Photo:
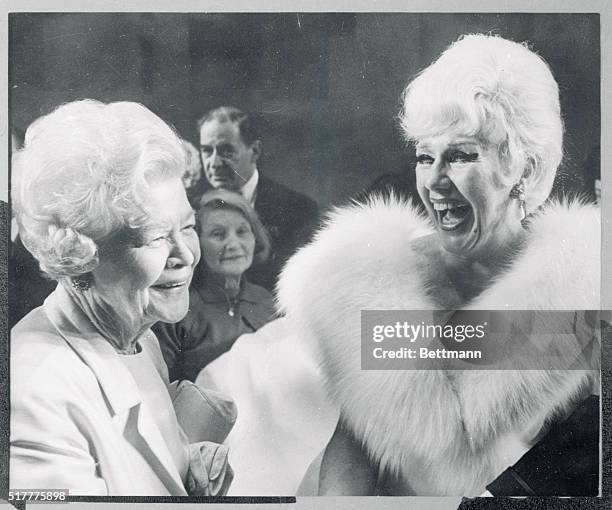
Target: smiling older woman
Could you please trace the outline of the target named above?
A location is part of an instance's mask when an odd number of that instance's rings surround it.
[[[107,104],[88,100],[67,104],[34,122],[27,131],[24,148],[15,156],[12,195],[23,242],[49,277],[58,281],[57,288],[46,301],[17,324],[11,334],[11,402],[10,487],[21,489],[53,487],[66,488],[77,495],[170,495],[209,494],[224,491],[232,476],[226,476],[226,449],[204,443],[190,445],[179,426],[166,385],[167,376],[157,341],[149,327],[159,320],[174,322],[184,317],[189,305],[188,287],[200,255],[194,216],[181,182],[184,158],[179,139],[161,119],[139,104],[123,102]]]
[[[430,218],[428,222],[407,204],[380,200],[335,211],[314,241],[290,260],[281,279],[279,298],[291,322],[300,326],[300,337],[313,340],[331,392],[340,408],[340,422],[322,460],[319,493],[324,494],[478,495],[488,489],[498,495],[572,495],[597,493],[598,468],[597,419],[591,419],[589,433],[581,436],[577,431],[585,422],[584,405],[597,414],[597,375],[595,371],[361,370],[361,309],[464,310],[586,310],[599,308],[600,264],[600,222],[598,208],[586,205],[550,203],[536,210],[547,199],[562,155],[562,125],[557,84],[544,60],[523,45],[493,36],[469,35],[456,42],[407,86],[401,120],[406,138],[416,143],[418,191]],[[569,418],[559,430],[552,425]],[[534,461],[524,470],[524,461]]]

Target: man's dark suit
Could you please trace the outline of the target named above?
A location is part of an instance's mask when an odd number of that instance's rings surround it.
[[[301,246],[308,242],[318,223],[318,206],[313,200],[274,181],[260,174],[256,192],[255,209],[270,236],[272,250],[269,260],[265,263],[254,266],[246,272],[248,280],[273,291],[279,273],[287,259]]]

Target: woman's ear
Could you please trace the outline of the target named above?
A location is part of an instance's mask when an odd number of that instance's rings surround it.
[[[523,162],[512,157],[512,153],[507,139],[499,144],[498,149],[498,153],[500,160],[503,177],[507,182],[514,183],[520,179],[523,174]]]

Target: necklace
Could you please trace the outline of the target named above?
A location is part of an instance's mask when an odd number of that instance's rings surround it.
[[[239,309],[239,294],[234,297],[230,297],[226,289],[222,288],[223,294],[225,298],[227,305],[227,312],[228,316],[233,317],[235,316]]]
[[[233,317],[239,312],[240,290],[240,280],[238,280],[238,287],[231,286],[227,286],[228,282],[226,280],[226,285],[221,288],[225,297],[228,309],[227,312],[228,316]],[[230,294],[235,292],[234,297]]]
[[[220,284],[216,279],[208,279],[206,284],[219,289],[223,293],[227,306],[227,316],[234,317],[239,312],[240,296],[240,289],[235,297],[231,297],[227,291],[224,285]],[[203,288],[199,285],[195,285],[195,289],[204,301],[208,301],[203,293]]]
[[[228,308],[227,314],[231,317],[234,317],[239,307],[239,301],[238,297],[232,298],[231,299],[225,291],[224,290],[224,294],[227,302]]]

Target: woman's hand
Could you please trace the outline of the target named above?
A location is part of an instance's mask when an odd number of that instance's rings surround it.
[[[186,484],[186,488],[189,495],[196,496],[222,496],[226,494],[233,479],[233,471],[229,465],[228,460],[229,447],[215,443],[204,441],[190,445],[190,464]]]

